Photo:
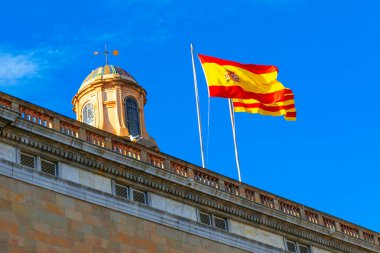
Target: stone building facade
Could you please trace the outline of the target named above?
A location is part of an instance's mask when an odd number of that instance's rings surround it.
[[[349,222],[232,179],[160,152],[154,140],[147,134],[143,114],[146,92],[124,70],[116,69],[110,75],[105,66],[85,80],[72,102],[78,121],[40,107],[4,93],[0,93],[0,252],[183,252],[194,252],[198,253],[215,252],[238,253],[242,252],[271,253],[281,252],[312,253],[344,252],[351,253],[380,252],[380,234]],[[92,120],[91,108],[84,108],[92,98],[95,116]],[[127,98],[132,97],[135,102]]]

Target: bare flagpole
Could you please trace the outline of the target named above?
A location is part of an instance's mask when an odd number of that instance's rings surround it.
[[[230,115],[231,122],[232,128],[233,137],[235,153],[235,156],[237,168],[239,181],[239,182],[243,181],[241,180],[240,167],[239,158],[237,144],[236,140],[235,123],[233,108],[233,106],[232,99],[228,99]]]
[[[202,134],[201,120],[200,116],[199,101],[198,89],[196,73],[194,59],[194,51],[192,43],[190,45],[191,50],[192,64],[193,69],[194,85],[195,90],[196,106],[197,110],[198,126],[200,142],[201,155],[202,161],[202,167],[205,168],[204,155],[203,141]]]

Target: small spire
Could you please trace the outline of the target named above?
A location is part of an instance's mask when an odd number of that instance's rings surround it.
[[[105,60],[107,66],[108,64],[108,54],[112,53],[110,52],[108,51],[107,46],[105,43],[105,48],[104,52],[94,51],[94,55],[100,55],[98,54],[103,53],[105,56]],[[113,50],[112,52],[113,55],[117,56],[119,53],[119,51],[117,50]]]

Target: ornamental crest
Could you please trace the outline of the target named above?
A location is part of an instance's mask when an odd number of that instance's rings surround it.
[[[231,80],[235,82],[239,82],[239,76],[233,72],[228,70],[227,71],[225,74],[225,77],[228,83]]]

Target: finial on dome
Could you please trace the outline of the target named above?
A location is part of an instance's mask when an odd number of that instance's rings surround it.
[[[108,51],[107,49],[107,45],[105,43],[105,48],[104,52],[94,51],[94,55],[99,55],[97,54],[104,53],[105,55],[106,65],[108,65],[108,54],[112,53]],[[112,52],[113,55],[117,56],[119,53],[119,51],[117,50],[113,50]]]

